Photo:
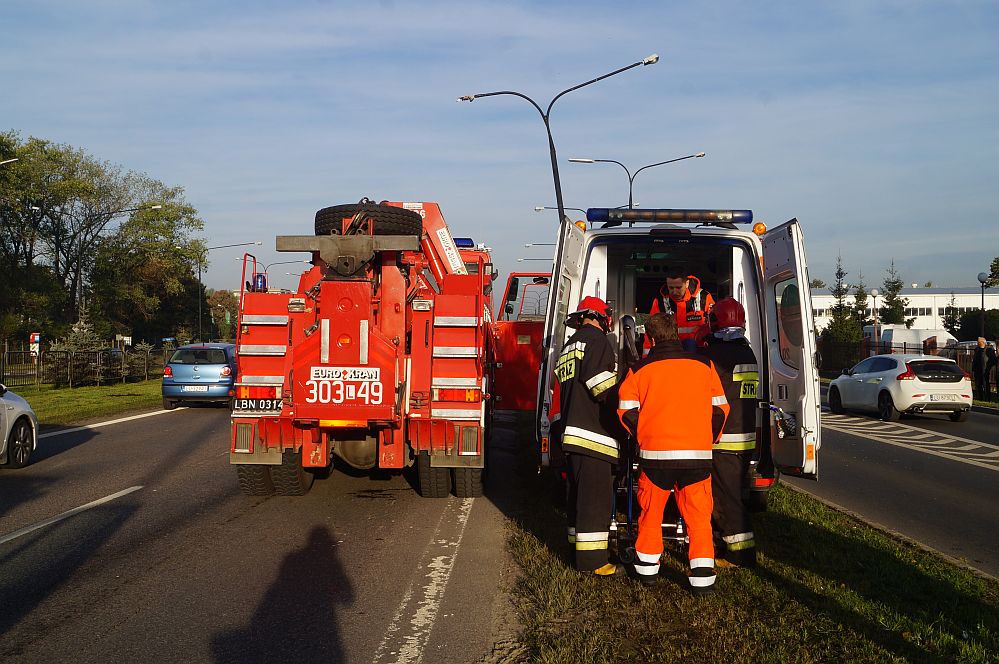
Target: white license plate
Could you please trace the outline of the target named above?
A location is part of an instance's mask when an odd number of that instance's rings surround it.
[[[207,392],[209,388],[207,385],[184,385],[181,389],[182,392]]]
[[[950,394],[930,394],[929,397],[930,401],[952,401],[959,400],[959,396]]]

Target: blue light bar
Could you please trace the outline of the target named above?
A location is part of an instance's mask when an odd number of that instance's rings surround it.
[[[712,210],[690,209],[626,209],[588,208],[587,213],[587,221],[592,222],[611,222],[615,225],[622,223],[651,222],[678,223],[734,223],[747,224],[753,222],[753,212],[749,210]]]
[[[455,237],[454,240],[456,246],[460,248],[474,248],[475,244],[472,238],[461,238]]]

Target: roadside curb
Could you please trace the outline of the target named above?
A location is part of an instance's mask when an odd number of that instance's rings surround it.
[[[990,407],[988,406],[972,406],[971,410],[974,412],[982,413],[995,416],[999,416],[999,408]]]
[[[786,482],[781,482],[782,486],[806,495],[813,499],[834,510],[851,517],[887,534],[903,543],[940,557],[950,563],[973,573],[978,576],[988,580],[997,581],[999,578],[973,566],[965,560],[940,551],[926,545],[875,521],[869,519],[856,512],[834,502],[816,495],[808,490]]]

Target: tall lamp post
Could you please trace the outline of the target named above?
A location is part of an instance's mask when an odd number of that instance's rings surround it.
[[[698,153],[672,159],[647,165],[641,167],[632,174],[625,164],[619,161],[608,159],[578,158],[571,158],[567,161],[574,163],[592,164],[595,163],[612,163],[621,166],[627,174],[629,185],[628,209],[634,209],[633,198],[633,183],[636,176],[642,171],[654,167],[693,158],[699,158],[704,157],[706,153],[702,151]]]
[[[460,96],[458,100],[471,102],[476,99],[490,96],[509,95],[521,98],[531,104],[539,113],[545,125],[547,133],[552,171],[560,224],[564,220],[565,212],[558,169],[556,150],[550,127],[550,116],[552,108],[557,100],[568,93],[639,66],[651,65],[657,63],[660,58],[656,53],[639,61],[588,81],[569,88],[555,95],[548,105],[547,110],[543,111],[538,103],[523,93],[512,91],[500,91]]]
[[[986,285],[989,279],[989,274],[985,272],[980,272],[977,277],[981,285],[981,305],[980,328],[980,337],[985,337],[985,293]]]
[[[876,289],[871,289],[870,294],[872,297],[872,306],[874,318],[873,340],[875,344],[875,354],[880,353],[880,338],[878,332],[878,311],[876,303],[877,297],[880,292]]]
[[[198,280],[199,284],[198,293],[198,338],[199,342],[203,342],[202,333],[202,290],[203,292],[202,276],[203,254],[199,253],[198,260]],[[250,242],[222,245],[214,246],[205,248],[204,254],[213,249],[227,248],[243,246],[260,245],[263,243],[257,240],[256,242]]]

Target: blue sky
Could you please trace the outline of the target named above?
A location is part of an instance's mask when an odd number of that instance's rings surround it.
[[[507,89],[522,91],[543,105],[564,89],[658,52],[662,60],[564,96],[554,107],[552,122],[567,207],[613,206],[627,203],[627,178],[618,166],[567,164],[568,157],[611,158],[636,167],[704,150],[708,157],[645,170],[635,180],[635,200],[643,207],[749,208],[771,226],[796,216],[804,226],[812,275],[830,281],[838,252],[853,279],[861,269],[869,286],[879,284],[892,257],[905,281],[969,288],[999,252],[999,231],[993,217],[999,198],[999,3],[973,1],[626,3],[590,2],[184,2],[7,0],[0,11],[4,29],[0,44],[0,127],[82,148],[98,157],[182,187],[205,221],[208,245],[260,240],[263,262],[295,259],[273,251],[276,234],[310,234],[316,208],[360,200],[437,200],[456,235],[469,235],[492,246],[500,270],[535,269],[545,263],[515,261],[545,254],[523,243],[552,241],[556,214],[533,211],[555,201],[543,123],[534,108],[510,96],[457,104],[458,95]],[[238,287],[238,250],[213,250],[204,283],[213,288]],[[293,285],[282,266],[271,268],[278,286]]]

